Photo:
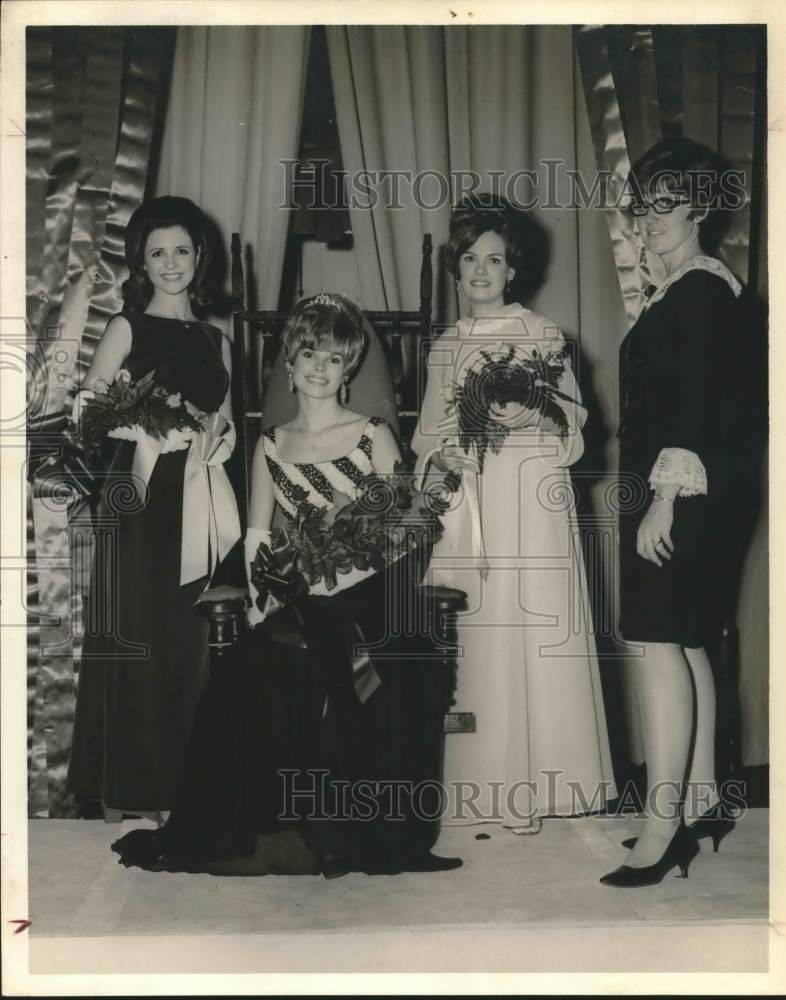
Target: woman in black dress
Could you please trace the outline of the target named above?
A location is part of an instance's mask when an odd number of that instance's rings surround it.
[[[646,822],[624,865],[600,880],[618,886],[654,884],[676,865],[685,875],[702,836],[712,836],[715,844],[734,822],[723,814],[714,773],[715,688],[706,648],[718,632],[731,567],[722,560],[728,550],[731,521],[727,506],[734,473],[734,454],[740,416],[735,365],[739,284],[722,262],[705,252],[726,196],[736,193],[726,186],[722,163],[709,149],[686,138],[659,142],[632,169],[633,211],[646,247],[661,259],[667,276],[658,288],[650,288],[638,320],[622,343],[620,354],[620,470],[622,491],[630,500],[620,514],[621,632],[631,647],[642,718],[648,785]]]
[[[171,816],[161,830],[134,830],[112,845],[123,864],[158,871],[200,871],[218,875],[317,874],[432,872],[457,868],[461,860],[433,856],[441,804],[439,780],[443,717],[450,697],[449,669],[433,652],[429,608],[417,587],[430,553],[415,550],[389,562],[386,568],[337,572],[337,585],[328,590],[323,576],[296,600],[281,606],[258,595],[249,569],[253,602],[247,631],[210,680],[199,705],[183,780]],[[364,319],[357,307],[340,296],[323,294],[299,303],[283,336],[289,384],[298,404],[294,418],[262,433],[254,453],[246,557],[251,568],[261,542],[269,543],[276,510],[288,524],[306,508],[324,510],[328,521],[348,502],[357,499],[364,479],[373,473],[383,477],[393,471],[400,450],[384,418],[366,416],[346,407],[348,386],[365,348]]]
[[[120,441],[110,468],[99,511],[96,550],[81,664],[68,781],[75,795],[101,801],[107,813],[154,814],[170,808],[179,783],[194,713],[207,673],[206,625],[193,606],[215,563],[239,537],[237,507],[222,465],[234,446],[234,430],[230,420],[228,343],[219,330],[196,318],[206,308],[209,259],[205,220],[200,210],[186,198],[162,197],[143,204],[132,216],[126,234],[126,256],[131,275],[123,286],[124,310],[109,321],[77,399],[77,411],[96,383],[155,373],[155,382],[208,415],[219,410],[227,419],[225,432],[204,464],[205,431],[179,450],[159,453],[145,486],[140,483],[137,442]]]

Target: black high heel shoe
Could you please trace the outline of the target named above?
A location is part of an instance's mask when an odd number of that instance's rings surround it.
[[[725,812],[723,805],[719,802],[692,824],[687,827],[696,839],[711,838],[713,843],[713,853],[717,853],[722,839],[733,830],[736,824],[736,820]],[[638,838],[633,837],[622,841],[622,847],[633,848]]]
[[[660,883],[671,869],[678,866],[680,870],[680,877],[687,878],[689,865],[700,851],[699,845],[691,830],[682,824],[678,828],[660,859],[652,865],[643,867],[621,866],[600,879],[600,883],[616,887],[641,887]]]

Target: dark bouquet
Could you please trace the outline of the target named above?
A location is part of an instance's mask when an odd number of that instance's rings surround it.
[[[316,508],[308,502],[306,492],[302,491],[295,517],[285,528],[273,530],[270,544],[263,543],[259,546],[251,571],[251,579],[259,591],[261,602],[271,592],[278,600],[305,595],[312,586],[321,582],[328,593],[338,587],[338,576],[355,572],[359,576],[382,570],[406,553],[429,548],[442,534],[440,515],[445,510],[445,501],[441,493],[418,491],[414,474],[398,462],[394,473],[386,476],[371,474],[361,482],[357,498],[344,506],[331,518],[332,510]]]
[[[139,441],[143,434],[165,443],[165,450],[177,450],[186,446],[203,428],[203,415],[177,393],[172,393],[155,382],[154,371],[135,381],[126,370],[121,369],[111,385],[100,379],[94,383],[82,409],[78,430],[78,440],[87,452],[98,450],[107,438]]]
[[[447,388],[446,400],[449,414],[458,418],[458,444],[468,453],[474,443],[481,473],[488,448],[498,454],[511,428],[493,408],[515,403],[548,419],[557,427],[560,436],[565,437],[569,430],[566,416],[557,399],[574,402],[557,387],[565,371],[565,351],[553,351],[543,355],[535,348],[526,354],[511,344],[504,344],[498,349],[478,351],[478,357],[469,367],[463,380]]]

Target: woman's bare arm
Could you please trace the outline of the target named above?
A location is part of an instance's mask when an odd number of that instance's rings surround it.
[[[83,384],[84,388],[91,388],[98,379],[102,379],[107,383],[112,383],[126,358],[130,352],[132,344],[132,334],[130,325],[127,319],[121,315],[117,315],[110,320],[97,347]]]

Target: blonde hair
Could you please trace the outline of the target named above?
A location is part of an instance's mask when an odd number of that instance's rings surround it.
[[[347,373],[353,373],[359,364],[367,342],[364,316],[358,307],[343,296],[321,294],[298,302],[288,321],[283,336],[283,343],[286,363],[292,364],[301,348],[311,349],[334,350],[342,355]]]

